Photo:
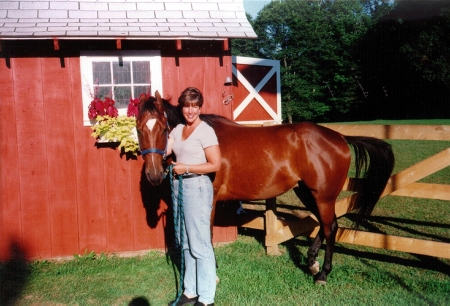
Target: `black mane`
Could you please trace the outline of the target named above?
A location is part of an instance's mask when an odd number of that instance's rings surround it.
[[[182,122],[182,117],[177,107],[170,104],[168,100],[164,99],[162,99],[163,106],[165,114],[167,117],[169,122],[169,126],[171,127],[175,127],[177,125]],[[157,100],[154,96],[150,96],[142,105],[140,109],[140,114],[147,111],[153,114],[162,115],[163,115],[156,106],[155,103]]]
[[[181,123],[185,123],[184,117],[183,117],[179,107],[172,105],[167,99],[162,99],[164,111],[165,112],[169,122],[169,126],[172,128],[176,126]],[[226,124],[239,125],[231,120],[225,117],[219,115],[211,114],[201,114],[200,119],[205,122],[209,125],[214,128],[218,124]],[[163,115],[155,105],[156,99],[155,97],[151,96],[144,102],[140,109],[140,113],[147,111],[153,114]]]
[[[200,117],[201,120],[205,122],[209,125],[214,128],[217,124],[225,124],[238,125],[237,123],[225,117],[219,115],[213,114],[201,114]]]

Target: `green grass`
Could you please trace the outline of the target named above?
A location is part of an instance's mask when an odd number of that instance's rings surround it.
[[[335,249],[333,267],[326,286],[316,286],[306,267],[306,256],[310,241],[303,236],[281,244],[282,256],[267,256],[263,244],[263,232],[241,228],[236,242],[216,247],[216,255],[219,266],[218,275],[221,281],[217,286],[216,305],[450,305],[450,260],[406,253],[338,243]],[[178,277],[169,257],[165,253],[153,251],[143,256],[124,258],[91,253],[63,262],[38,261],[31,264],[31,273],[27,284],[15,305],[128,305],[135,297],[142,297],[151,305],[165,305],[175,297]],[[379,201],[369,221],[372,230],[392,235],[440,241],[450,243],[450,202],[445,201],[388,196]],[[396,140],[391,142],[397,159],[394,174],[430,156],[450,147],[450,142],[440,141],[410,141]],[[429,183],[450,184],[450,166],[422,180]],[[276,199],[282,208],[288,206],[298,207],[302,205],[292,191]],[[338,220],[341,226],[351,226],[350,220],[345,216]],[[323,261],[323,249],[319,254],[319,261]]]
[[[326,286],[314,285],[312,278],[305,269],[308,242],[305,238],[295,239],[283,244],[280,248],[284,254],[280,256],[267,256],[261,242],[261,234],[243,229],[237,241],[228,245],[217,247],[216,252],[219,266],[218,273],[221,280],[217,288],[216,305],[448,305],[450,301],[450,280],[449,261],[417,256],[396,252],[344,245],[337,246],[334,258],[334,269]],[[85,260],[81,258],[66,262],[36,262],[32,264],[32,272],[30,281],[17,305],[128,305],[135,297],[143,297],[152,305],[166,305],[175,295],[176,287],[174,270],[170,261],[162,252],[151,252],[145,256],[125,258],[99,256]]]

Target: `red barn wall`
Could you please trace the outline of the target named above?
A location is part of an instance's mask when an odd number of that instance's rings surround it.
[[[155,190],[149,188],[141,177],[142,158],[130,159],[119,154],[118,150],[111,148],[97,148],[91,135],[92,129],[83,126],[83,112],[79,52],[87,46],[81,42],[61,43],[61,51],[52,50],[52,41],[3,43],[0,70],[0,136],[2,156],[0,162],[0,259],[6,259],[13,244],[19,244],[30,258],[52,258],[88,252],[121,252],[165,248],[171,231],[163,226],[171,222],[166,219],[170,214],[164,201],[155,200]],[[123,42],[123,49],[143,48],[152,49],[161,45],[164,97],[171,96],[174,104],[180,92],[187,86],[197,86],[203,91],[205,98],[204,112],[219,114],[231,118],[231,107],[223,105],[221,96],[225,77],[231,74],[231,57],[228,51],[222,51],[220,42],[183,43],[183,50],[176,51],[174,42],[150,43],[138,42],[134,44]],[[237,234],[236,226],[224,227],[214,227],[214,242],[234,241]],[[115,46],[114,42],[102,42],[95,46],[90,42],[89,49],[104,49],[110,46]]]

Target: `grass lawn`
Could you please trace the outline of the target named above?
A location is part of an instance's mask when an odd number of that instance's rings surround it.
[[[280,247],[283,252],[282,256],[267,256],[261,241],[261,233],[243,229],[236,242],[215,248],[219,265],[218,274],[221,280],[217,288],[216,305],[450,305],[450,261],[435,258],[347,245],[337,245],[334,257],[334,269],[326,286],[316,286],[306,269],[306,253],[309,243],[305,238],[291,240]],[[177,276],[170,261],[163,252],[151,252],[144,256],[127,258],[86,255],[67,262],[36,262],[32,264],[32,273],[28,285],[16,305],[129,305],[132,300],[141,297],[151,305],[165,305],[175,297]]]

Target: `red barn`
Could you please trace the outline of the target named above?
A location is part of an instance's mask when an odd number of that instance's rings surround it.
[[[139,158],[128,158],[116,149],[95,144],[86,109],[95,94],[112,93],[119,107],[124,111],[130,97],[135,97],[144,91],[151,92],[158,90],[174,103],[180,92],[187,86],[195,86],[203,90],[206,102],[203,111],[233,118],[232,105],[223,103],[224,80],[232,75],[232,60],[228,38],[257,38],[245,15],[242,0],[172,1],[159,0],[147,1],[132,0],[120,1],[29,1],[11,0],[0,4],[0,115],[1,150],[0,173],[0,259],[6,258],[12,245],[17,244],[23,247],[29,258],[55,258],[92,251],[97,253],[135,251],[165,247],[165,221],[166,203],[152,200],[155,195],[148,191],[141,175],[143,161]],[[236,237],[236,227],[215,227],[214,233],[215,241],[233,241]]]

